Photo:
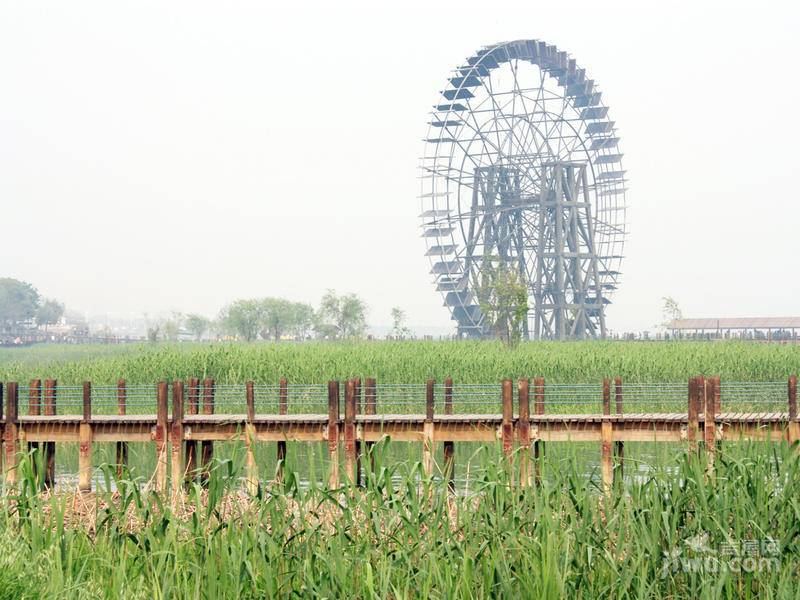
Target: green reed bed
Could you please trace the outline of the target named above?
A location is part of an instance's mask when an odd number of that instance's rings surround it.
[[[250,499],[240,491],[240,456],[216,463],[207,492],[194,487],[174,510],[169,499],[142,491],[140,484],[113,480],[107,469],[105,486],[118,488],[117,495],[102,493],[84,498],[84,507],[72,496],[43,497],[32,492],[37,487],[29,465],[23,463],[19,487],[4,498],[0,518],[0,598],[252,598],[275,597],[417,598],[719,598],[793,598],[798,584],[800,509],[800,468],[796,447],[765,443],[724,446],[713,476],[706,475],[704,458],[676,450],[671,460],[605,499],[575,460],[565,456],[543,465],[543,483],[536,490],[511,486],[505,462],[493,445],[478,452],[481,474],[470,495],[450,496],[441,482],[425,480],[418,462],[383,461],[388,441],[375,446],[375,466],[362,490],[327,491],[316,485],[302,489],[289,471],[284,489],[273,487]]]
[[[310,342],[306,343],[195,343],[70,346],[49,345],[0,349],[0,380],[25,382],[33,378],[53,377],[63,384],[77,385],[86,380],[111,386],[122,376],[132,383],[153,383],[161,379],[184,379],[191,376],[215,378],[218,383],[235,384],[251,379],[263,383],[276,383],[283,376],[296,383],[322,383],[330,379],[346,379],[352,377],[376,377],[380,383],[421,383],[430,377],[440,381],[449,376],[459,383],[497,383],[504,377],[544,376],[548,382],[573,383],[597,383],[605,377],[621,376],[626,382],[685,382],[689,377],[700,374],[720,375],[724,381],[785,381],[789,373],[800,371],[800,346],[743,342],[530,342],[509,349],[496,342],[409,341],[401,342],[366,341],[347,343]]]

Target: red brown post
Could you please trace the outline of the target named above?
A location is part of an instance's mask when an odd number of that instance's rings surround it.
[[[41,414],[42,394],[41,379],[34,379],[29,382],[29,409],[28,414],[31,416],[40,416]],[[35,447],[39,447],[37,442]]]
[[[157,384],[157,407],[155,437],[157,460],[156,464],[155,485],[156,492],[162,493],[166,492],[167,478],[167,439],[168,417],[168,382],[162,381]]]
[[[3,461],[5,452],[4,450],[5,426],[0,427],[0,474],[2,474]],[[3,414],[5,406],[5,394],[4,396],[5,389],[4,384],[0,381],[0,421],[4,420],[3,419]]]
[[[373,378],[365,378],[365,414],[371,416],[376,415],[376,380]],[[366,453],[370,458],[370,469],[374,474],[374,457],[372,453],[373,452],[374,442],[365,442],[365,449]]]
[[[288,383],[286,378],[281,378],[279,381],[279,415],[288,415]],[[286,441],[277,441],[277,449],[278,471],[277,479],[282,481],[284,468],[283,468],[286,458],[286,450],[287,448]]]
[[[542,424],[540,420],[537,424],[537,431],[536,438],[534,442],[534,481],[538,486],[541,482],[541,464],[545,451],[545,442],[540,440]],[[534,411],[537,416],[541,416],[545,414],[545,378],[538,377],[534,379]]]
[[[56,443],[53,441],[43,443],[44,451],[44,487],[51,488],[55,486],[55,459]],[[56,411],[57,395],[57,381],[52,379],[46,379],[44,385],[44,416],[54,416],[58,413]]]
[[[255,426],[255,395],[254,382],[250,380],[245,383],[246,392],[247,420],[245,427],[246,461],[246,470],[247,476],[246,483],[248,492],[253,495],[258,494],[259,482],[257,464],[255,458],[256,431]],[[278,472],[282,478],[282,469]]]
[[[214,446],[214,442],[209,440],[202,441],[201,451],[202,455],[201,460],[201,482],[206,486],[210,475],[211,464],[213,459]],[[213,378],[206,378],[203,382],[203,402],[202,413],[205,415],[214,415],[215,388],[215,382]]]
[[[714,395],[713,399],[714,405],[715,426],[721,411],[721,376],[714,376]],[[722,438],[720,435],[720,439],[716,440],[715,444],[716,446],[716,450],[721,450]]]
[[[427,477],[431,477],[433,473],[433,464],[434,422],[435,382],[430,378],[426,383],[426,406],[425,419],[423,427],[423,440],[422,457],[423,471]]]
[[[255,404],[254,381],[249,380],[245,383],[246,393],[246,402],[247,418],[247,422],[251,424],[255,422]]]
[[[613,426],[610,419],[611,411],[610,384],[610,380],[607,378],[603,380],[602,395],[603,419],[601,423],[601,461],[602,479],[604,487],[607,493],[610,492],[613,484],[613,470],[612,455],[613,433]]]
[[[124,474],[128,464],[128,443],[123,441],[118,441],[116,444],[116,454],[117,476],[121,478]],[[117,383],[117,392],[118,416],[125,416],[127,413],[127,388],[125,379],[119,379]]]
[[[697,438],[699,427],[699,420],[697,399],[699,384],[699,378],[695,377],[689,379],[688,390],[687,438],[690,452],[697,450]]]
[[[511,379],[504,379],[502,383],[502,413],[501,432],[503,452],[508,457],[513,450],[513,383]]]
[[[618,476],[620,482],[623,478],[624,474],[624,443],[621,439],[614,442],[614,450],[616,466],[615,469],[615,480]],[[621,377],[616,377],[614,382],[615,384],[615,397],[616,411],[617,415],[623,415],[623,394],[622,381]]]
[[[356,483],[355,476],[356,449],[355,444],[355,381],[352,379],[346,381],[345,388],[345,405],[344,428],[345,473],[351,485]]]
[[[710,377],[703,381],[702,395],[704,422],[704,439],[709,471],[713,470],[714,455],[716,447],[715,399],[715,377]]]
[[[4,430],[4,445],[5,457],[6,479],[7,484],[12,486],[16,483],[17,475],[18,443],[18,382],[8,382],[6,392],[6,420]]]
[[[187,482],[195,481],[197,477],[197,470],[198,462],[197,458],[198,442],[194,440],[185,441],[185,470]],[[188,379],[188,415],[197,415],[199,410],[200,382],[198,378],[193,377]]]
[[[339,381],[328,381],[328,429],[327,433],[329,454],[330,470],[328,485],[330,489],[335,489],[339,487],[339,466],[338,453],[339,431],[340,411],[339,407],[340,401]]]
[[[451,492],[455,492],[455,463],[454,450],[455,446],[453,441],[444,441],[443,446],[443,452],[445,468],[445,477],[448,484],[448,488]],[[444,415],[453,415],[453,382],[451,377],[446,377],[444,384]]]
[[[79,475],[78,486],[80,492],[91,492],[92,460],[92,442],[91,415],[91,382],[84,382],[83,387],[83,403],[82,418],[79,427]]]
[[[359,434],[359,428],[355,425],[355,454],[356,458],[355,467],[355,481],[358,486],[361,486],[362,472],[362,447]],[[355,415],[362,415],[361,379],[356,377],[354,380],[354,391]]]
[[[529,389],[529,381],[527,378],[518,380],[518,416],[517,429],[519,442],[521,447],[520,462],[520,485],[527,488],[531,483],[531,477],[529,465],[530,451],[530,412]]]
[[[788,380],[788,416],[789,420],[788,429],[788,438],[790,443],[797,442],[800,438],[800,423],[798,423],[797,400],[797,375],[791,375]]]
[[[184,381],[174,381],[172,388],[173,395],[172,414],[172,422],[170,435],[171,449],[171,479],[173,498],[177,499],[181,492],[183,486],[185,475],[183,471],[184,461],[183,457],[184,429]]]
[[[29,383],[28,394],[29,398],[28,407],[28,415],[33,416],[41,416],[42,395],[41,379],[32,379]],[[35,479],[39,479],[38,467],[39,455],[39,442],[27,442],[27,452],[31,459],[33,471]],[[30,456],[32,451],[34,455]]]

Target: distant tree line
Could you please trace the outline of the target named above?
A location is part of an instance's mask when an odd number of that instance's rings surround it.
[[[25,327],[38,327],[47,331],[48,326],[57,324],[64,314],[65,306],[56,300],[42,297],[38,291],[32,284],[12,278],[0,278],[0,323],[4,331],[10,331]]]
[[[173,311],[168,317],[151,318],[144,313],[146,336],[149,341],[176,340],[189,336],[197,340],[227,338],[250,341],[259,339],[277,341],[288,338],[297,340],[318,339],[342,340],[362,338],[366,331],[368,306],[364,300],[354,293],[340,294],[333,290],[327,290],[316,309],[309,304],[276,297],[238,299],[225,306],[214,319],[195,313],[185,314]],[[32,284],[10,278],[0,278],[0,327],[7,332],[23,328],[41,327],[46,331],[48,326],[57,324],[65,314],[65,305],[56,300],[42,297]],[[413,336],[406,324],[406,314],[400,307],[391,309],[391,337],[401,339]],[[114,337],[114,332],[109,327],[99,332],[105,337]],[[80,317],[82,335],[88,335],[88,328]]]
[[[218,318],[218,328],[225,334],[247,341],[259,339],[279,341],[286,335],[296,339],[309,339],[313,337],[324,339],[344,339],[361,337],[366,330],[367,304],[355,294],[338,295],[334,290],[328,290],[321,300],[319,308],[315,310],[311,305],[274,297],[236,300],[222,309]],[[196,314],[191,316],[197,331],[203,324]]]
[[[174,313],[168,318],[152,320],[147,318],[147,337],[150,341],[167,340],[178,340],[182,331],[196,339],[228,337],[244,341],[265,340],[279,341],[286,338],[298,340],[317,339],[349,339],[362,337],[367,329],[366,316],[368,308],[365,302],[355,294],[338,294],[332,290],[328,290],[316,310],[309,304],[276,297],[238,299],[225,306],[214,320],[197,313],[186,314]]]

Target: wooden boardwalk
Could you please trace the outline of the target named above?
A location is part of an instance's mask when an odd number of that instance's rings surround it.
[[[396,441],[422,444],[424,470],[433,474],[435,444],[443,443],[445,460],[441,473],[453,484],[453,444],[461,442],[497,443],[518,463],[520,485],[530,485],[538,472],[535,463],[545,443],[590,442],[599,443],[603,481],[609,487],[622,471],[625,442],[684,442],[690,448],[704,447],[712,469],[715,452],[721,443],[745,440],[800,440],[796,401],[797,377],[791,376],[785,386],[785,411],[722,411],[720,378],[692,377],[686,388],[686,412],[623,412],[623,388],[620,379],[604,381],[598,389],[597,403],[603,412],[550,412],[543,379],[504,380],[495,390],[499,412],[454,412],[453,382],[447,379],[440,391],[441,412],[436,412],[435,384],[430,381],[420,388],[422,413],[378,413],[376,380],[350,380],[344,383],[344,414],[340,412],[342,396],[338,380],[327,383],[327,410],[289,415],[289,387],[283,379],[277,389],[277,411],[270,413],[256,413],[256,385],[252,382],[245,383],[242,412],[215,413],[215,386],[213,380],[163,383],[154,386],[154,413],[128,414],[129,389],[121,380],[116,389],[116,414],[108,414],[109,405],[97,405],[101,413],[93,412],[91,383],[85,383],[80,389],[80,414],[57,414],[55,400],[68,392],[51,380],[34,380],[27,386],[28,404],[26,414],[19,414],[19,384],[12,382],[0,387],[6,398],[1,420],[5,481],[12,486],[16,481],[20,451],[38,449],[44,454],[44,485],[53,485],[56,444],[79,443],[79,489],[91,490],[92,444],[107,442],[117,443],[117,464],[126,464],[128,442],[152,443],[157,460],[155,486],[165,491],[171,478],[173,491],[179,491],[187,479],[204,470],[213,457],[213,442],[238,440],[247,447],[247,485],[253,492],[259,485],[254,445],[275,442],[279,459],[286,459],[286,441],[327,443],[330,456],[329,486],[360,481],[362,457],[372,444],[386,436]],[[390,409],[393,405],[391,387],[381,400]],[[344,451],[344,479],[339,472],[340,445]],[[754,406],[759,402],[755,392],[750,392]],[[558,398],[564,389],[552,392]]]

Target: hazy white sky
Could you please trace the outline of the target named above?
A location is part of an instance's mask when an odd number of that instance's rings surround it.
[[[677,297],[687,316],[776,316],[800,314],[798,170],[800,14],[797,3],[622,2],[463,2],[344,3],[60,2],[0,2],[0,275],[30,280],[44,293],[92,314],[138,315],[171,309],[215,315],[220,306],[237,297],[279,295],[316,304],[325,288],[357,292],[371,304],[370,323],[387,324],[391,306],[405,307],[413,326],[450,326],[449,315],[433,286],[419,233],[418,164],[429,111],[451,70],[484,44],[520,38],[542,39],[570,52],[601,86],[619,128],[630,182],[630,222],[623,281],[607,317],[612,330],[647,329],[660,320],[660,297]]]

